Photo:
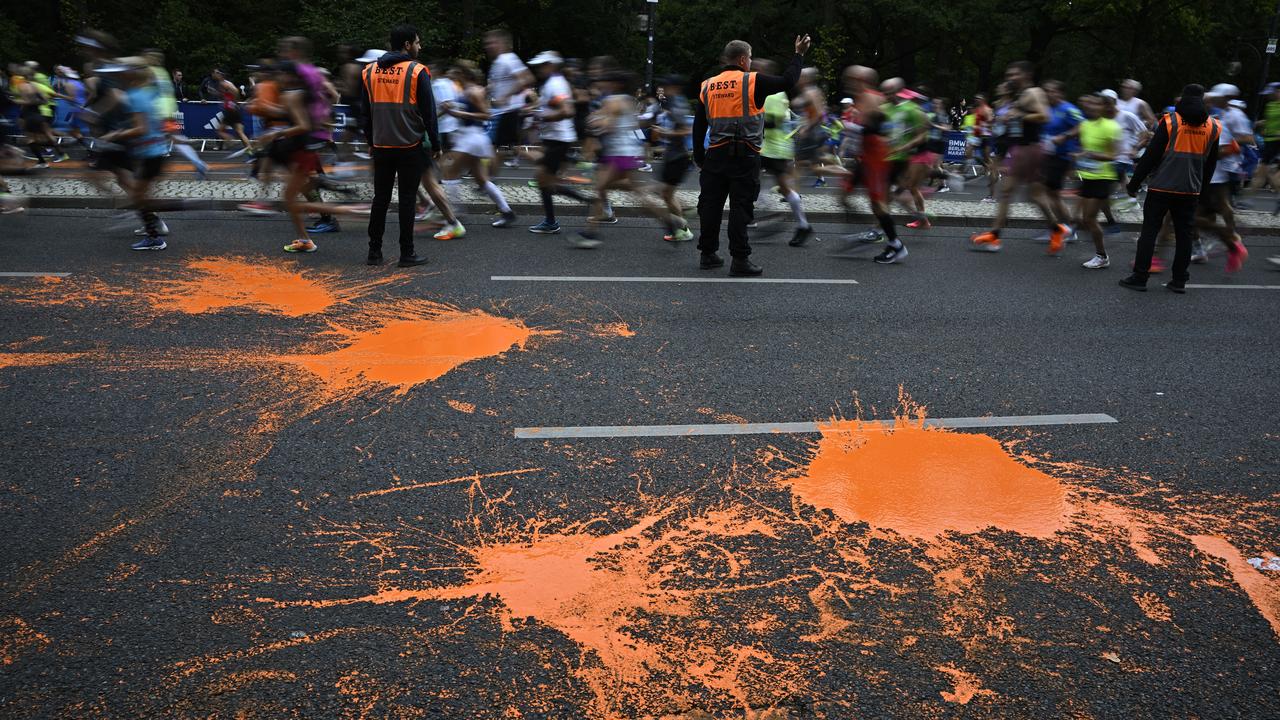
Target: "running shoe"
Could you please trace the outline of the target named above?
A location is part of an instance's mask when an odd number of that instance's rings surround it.
[[[1082,264],[1082,267],[1089,269],[1103,269],[1110,266],[1109,258],[1099,255],[1095,255],[1094,257]]]
[[[610,214],[603,217],[593,217],[589,219],[590,222],[598,224],[617,224],[619,221],[615,214]]]
[[[363,160],[370,160],[372,156],[368,153],[362,152],[353,152],[353,155],[357,158]]]
[[[228,160],[237,158],[246,155],[249,151],[249,147],[244,147],[239,150],[233,152],[227,156]],[[250,158],[251,160],[254,158]]]
[[[813,234],[813,230],[811,226],[807,226],[805,227],[798,227],[795,231],[793,236],[788,244],[793,247],[799,247],[804,245]]]
[[[298,239],[283,247],[284,251],[290,253],[314,253],[318,249],[314,242],[309,239]]]
[[[319,221],[312,226],[305,229],[310,234],[318,234],[340,232],[340,227],[337,221]]]
[[[652,172],[653,168],[651,164],[645,163],[637,170],[640,172]]]
[[[237,206],[238,210],[254,216],[269,216],[278,214],[278,211],[271,205],[265,202],[259,201],[244,203]]]
[[[558,234],[561,232],[561,228],[558,222],[551,222],[544,220],[538,224],[529,228],[529,232],[537,234]]]
[[[891,264],[902,261],[909,255],[906,246],[899,243],[899,247],[888,246],[872,260],[878,264]]]
[[[963,192],[966,185],[965,179],[963,175],[956,173],[948,173],[944,187],[939,190],[939,192]]]
[[[906,227],[912,229],[920,229],[927,230],[932,229],[932,223],[926,218],[907,223]]]
[[[433,235],[434,239],[444,241],[459,239],[466,235],[466,228],[459,222],[446,225]]]
[[[1126,212],[1139,209],[1139,204],[1136,198],[1128,197],[1126,194],[1125,198],[1113,203],[1113,209]]]
[[[438,220],[443,220],[443,216],[439,212],[437,208],[433,207],[426,207],[415,215],[415,222],[430,222]]]
[[[159,221],[158,236],[169,236],[170,231],[166,223],[161,219]],[[145,227],[134,230],[134,235],[140,237],[146,237],[148,234]]]
[[[61,163],[67,161],[71,159],[69,155],[64,152],[62,152],[52,159],[52,163]]]
[[[812,187],[816,188],[819,187],[824,187],[826,184],[825,178],[822,177],[818,177],[813,184]]]
[[[1237,234],[1233,236],[1234,242],[1227,247],[1227,252],[1226,271],[1230,273],[1234,273],[1241,270],[1244,262],[1248,256],[1248,252],[1241,237]]]
[[[1049,243],[1047,254],[1052,255],[1056,255],[1061,252],[1065,240],[1072,232],[1071,228],[1060,223],[1050,234]]]
[[[155,251],[167,249],[167,243],[160,237],[144,238],[131,245],[131,249],[137,251]]]
[[[581,249],[593,249],[599,247],[602,243],[592,232],[583,230],[573,235],[569,236],[569,242],[573,247]]]
[[[1105,236],[1113,236],[1121,234],[1123,230],[1122,226],[1118,223],[1106,224],[1103,231]]]
[[[995,203],[998,201],[992,196],[986,196],[979,202],[986,203]]]
[[[1208,254],[1202,247],[1198,247],[1192,254],[1190,257],[1190,262],[1196,264],[1208,264]]]
[[[1142,292],[1146,292],[1146,280],[1138,278],[1136,275],[1131,275],[1119,281],[1119,285],[1127,289]]]
[[[509,168],[519,168],[519,160],[514,158],[503,162],[503,166]]]
[[[518,218],[515,212],[509,211],[503,214],[500,218],[492,223],[491,226],[495,228],[506,228],[514,226]]]
[[[986,232],[971,237],[971,249],[976,251],[985,252],[998,252],[1002,249],[1002,245],[997,234],[990,232]]]
[[[47,169],[51,166],[46,162],[42,161],[37,163],[33,168],[39,170]]]
[[[687,227],[677,229],[672,233],[664,235],[663,240],[667,242],[686,242],[694,240],[694,235],[691,229]]]
[[[1153,274],[1160,274],[1165,272],[1168,268],[1164,261],[1157,257],[1153,257],[1151,263],[1148,273]]]

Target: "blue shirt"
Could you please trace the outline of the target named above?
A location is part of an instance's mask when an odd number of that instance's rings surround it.
[[[1081,110],[1069,102],[1064,101],[1050,108],[1050,119],[1044,126],[1041,137],[1049,144],[1052,138],[1070,131],[1078,126],[1085,119]],[[1064,143],[1054,146],[1054,153],[1061,158],[1067,158],[1072,154],[1079,151],[1079,142],[1077,138],[1069,138]]]
[[[146,117],[146,130],[143,135],[132,139],[130,143],[130,154],[137,158],[149,158],[162,156],[167,153],[167,142],[163,129],[165,118],[159,106],[159,93],[154,85],[131,88],[126,92],[134,113],[143,113]]]

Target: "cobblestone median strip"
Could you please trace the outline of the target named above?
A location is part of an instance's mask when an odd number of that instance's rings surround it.
[[[244,202],[263,199],[263,184],[251,181],[227,180],[168,179],[157,183],[153,195],[163,198],[186,198],[220,202]],[[21,177],[8,179],[14,193],[31,197],[38,208],[42,199],[86,199],[86,205],[100,206],[102,200],[122,196],[114,182],[106,183],[113,192],[105,192],[94,184],[82,179]],[[929,214],[939,220],[956,219],[976,221],[994,217],[997,204],[933,197],[926,202]],[[541,210],[540,191],[524,182],[500,182],[502,190],[511,205],[519,212],[530,214]],[[823,221],[843,219],[844,211],[837,197],[831,194],[811,194],[804,197],[806,212]],[[1280,217],[1257,211],[1236,211],[1238,225],[1272,234],[1280,234]],[[465,213],[489,212],[493,207],[489,199],[468,183],[460,187]],[[349,184],[356,193],[346,198],[329,192],[322,193],[326,200],[370,202],[373,196],[372,183],[356,182]],[[1039,210],[1031,203],[1017,202],[1010,207],[1009,217],[1023,225],[1041,220]],[[786,207],[775,201],[773,193],[766,191],[757,205],[757,214],[762,217],[775,211],[784,212]],[[630,193],[614,192],[610,197],[615,208],[635,210],[641,205]],[[1123,211],[1116,208],[1114,213],[1118,221],[1129,227],[1142,222],[1141,209]],[[572,201],[558,200],[557,208],[570,215],[585,213],[586,206]],[[678,190],[678,196],[684,208],[696,208],[698,192],[694,190]],[[856,214],[869,214],[870,208],[865,196],[855,195],[851,203]],[[269,185],[266,200],[279,200],[282,183],[274,182]],[[894,208],[901,217],[906,214],[899,208]]]

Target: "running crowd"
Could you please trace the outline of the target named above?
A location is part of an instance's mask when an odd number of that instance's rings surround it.
[[[1174,105],[1155,113],[1135,79],[1069,101],[1061,81],[1035,82],[1031,63],[1011,63],[993,99],[979,94],[956,105],[863,66],[846,67],[838,81],[839,102],[829,101],[816,68],[804,66],[810,38],[797,37],[794,54],[780,75],[773,61],[754,58],[748,42],[729,42],[718,74],[692,86],[683,76],[660,77],[653,97],[640,93],[638,77],[606,55],[583,62],[547,50],[523,62],[513,51],[509,33],[495,29],[484,36],[488,73],[469,60],[420,62],[420,36],[410,25],[390,31],[390,50],[340,48],[341,63],[332,73],[312,63],[310,42],[300,37],[282,38],[274,54],[247,68],[248,87],[237,86],[222,69],[211,71],[200,92],[221,102],[215,130],[250,164],[262,197],[239,208],[256,216],[287,212],[294,230],[285,252],[315,253],[314,235],[339,231],[338,215],[368,215],[369,264],[381,263],[385,217],[397,184],[401,266],[427,262],[415,252],[414,233],[427,232],[440,241],[464,237],[462,187],[468,182],[494,206],[493,228],[513,228],[520,222],[493,175],[524,162],[534,164],[543,216],[527,228],[534,234],[561,234],[555,205],[566,200],[590,205],[586,228],[567,237],[575,248],[600,247],[605,226],[616,222],[610,192],[630,192],[671,242],[697,241],[702,269],[720,268],[719,237],[726,203],[731,275],[754,276],[764,272],[750,260],[749,231],[776,232],[784,225],[755,215],[764,172],[794,223],[789,245],[804,246],[815,233],[805,213],[799,178],[836,181],[848,223],[857,222],[851,197],[862,187],[876,228],[844,236],[834,253],[880,248],[874,262],[891,265],[908,257],[894,209],[917,231],[932,227],[925,196],[964,187],[966,173],[987,175],[988,201],[997,204],[993,225],[969,240],[973,251],[1000,252],[1010,204],[1022,190],[1041,213],[1051,256],[1082,233],[1093,243],[1093,254],[1082,266],[1093,271],[1111,266],[1105,237],[1122,232],[1112,209],[1134,209],[1145,189],[1144,220],[1132,273],[1121,285],[1144,290],[1148,275],[1166,270],[1154,247],[1173,241],[1172,290],[1182,292],[1190,263],[1206,263],[1220,246],[1229,272],[1239,270],[1249,254],[1234,222],[1246,185],[1280,192],[1280,82],[1267,86],[1264,118],[1254,125],[1235,85],[1187,85]],[[88,29],[75,38],[83,69],[57,65],[51,78],[34,62],[10,65],[0,89],[0,212],[21,212],[24,200],[11,194],[2,176],[32,173],[69,158],[63,144],[85,153],[100,185],[113,178],[142,222],[134,250],[163,250],[169,231],[160,214],[187,210],[192,203],[152,196],[170,155],[178,152],[202,175],[208,167],[184,134],[177,99],[185,95],[180,74],[170,73],[157,49],[126,57],[112,36]],[[348,196],[355,159],[372,160],[373,203],[324,202],[321,190]],[[690,227],[676,190],[695,169],[699,174],[698,233]],[[965,137],[963,161],[947,145],[958,130]],[[285,180],[279,201],[272,200],[271,181],[277,172]],[[357,123],[338,122],[335,108],[344,106]],[[20,131],[26,150],[9,142]],[[334,153],[329,173],[320,155]]]

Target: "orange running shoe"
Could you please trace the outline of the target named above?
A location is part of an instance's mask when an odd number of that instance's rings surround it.
[[[990,231],[974,235],[971,239],[971,249],[980,252],[999,252],[1002,248],[999,236],[995,233]]]
[[[1064,246],[1064,240],[1070,232],[1070,229],[1064,225],[1058,224],[1051,232],[1049,238],[1049,244],[1047,252],[1050,255],[1056,255],[1061,252]]]

